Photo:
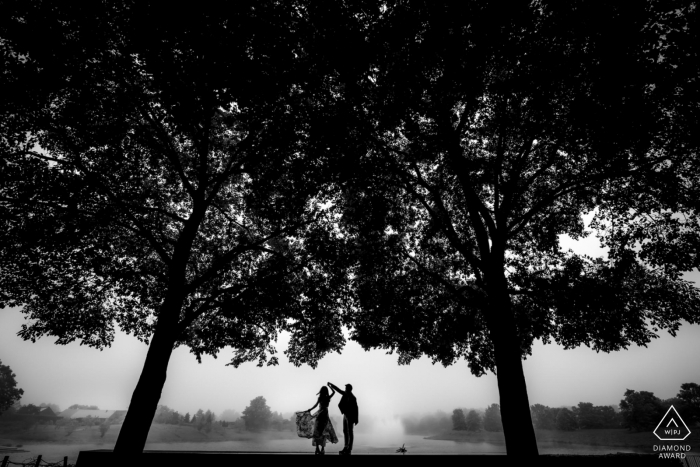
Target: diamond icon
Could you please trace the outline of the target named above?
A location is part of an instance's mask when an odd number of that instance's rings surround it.
[[[690,431],[687,426],[673,406],[671,406],[666,413],[654,431],[654,433],[659,440],[668,441],[681,441],[686,439],[690,435]]]

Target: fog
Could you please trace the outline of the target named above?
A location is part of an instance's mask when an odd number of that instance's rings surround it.
[[[405,366],[398,366],[396,357],[377,350],[365,352],[355,342],[348,342],[342,354],[332,354],[322,360],[316,369],[292,366],[281,354],[279,366],[260,368],[247,363],[237,369],[225,365],[226,350],[219,359],[203,358],[200,365],[185,348],[178,348],[173,353],[161,403],[183,414],[203,409],[219,414],[228,409],[241,413],[254,397],[264,396],[270,409],[284,414],[309,409],[314,405],[319,388],[329,381],[341,387],[348,383],[353,384],[360,410],[360,424],[369,419],[392,419],[397,415],[443,411],[447,413],[458,407],[483,408],[499,401],[496,378],[492,373],[479,378],[473,376],[463,361],[447,368],[423,358]],[[550,406],[571,406],[583,401],[601,405],[617,405],[627,389],[651,391],[663,399],[674,396],[683,382],[700,381],[700,369],[690,356],[700,354],[700,325],[683,325],[675,338],[664,333],[645,348],[634,346],[628,350],[609,354],[592,352],[587,347],[564,351],[560,346],[535,343],[532,356],[523,363],[531,404],[539,403]],[[25,391],[21,404],[55,403],[63,410],[73,404],[95,405],[104,410],[126,410],[148,348],[129,335],[118,333],[111,348],[99,351],[75,343],[58,347],[45,337],[33,344],[16,337],[24,316],[16,309],[0,310],[0,360],[13,369],[19,387]],[[338,413],[337,394],[331,404],[331,414]],[[282,335],[277,348],[284,349],[286,336]]]

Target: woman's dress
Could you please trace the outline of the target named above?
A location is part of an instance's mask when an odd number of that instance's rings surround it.
[[[298,436],[302,437],[313,438],[312,446],[325,446],[326,442],[337,443],[338,439],[329,416],[328,408],[330,401],[330,397],[326,400],[319,399],[319,403],[320,409],[313,415],[307,412],[296,412],[296,418],[297,430]]]

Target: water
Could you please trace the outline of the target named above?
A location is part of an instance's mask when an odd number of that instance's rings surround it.
[[[483,442],[476,443],[440,440],[427,440],[421,435],[401,435],[393,438],[385,436],[379,437],[367,434],[357,434],[355,438],[353,454],[368,453],[395,454],[397,449],[404,444],[409,454],[505,454],[505,446]],[[266,439],[254,437],[250,439],[235,441],[226,441],[202,443],[185,442],[177,443],[147,443],[146,450],[219,451],[303,452],[313,452],[314,448],[309,440],[300,438],[294,439]],[[74,463],[80,450],[111,449],[113,445],[103,444],[86,444],[66,445],[48,444],[25,444],[22,449],[30,452],[11,454],[10,461],[17,462],[41,454],[46,461],[51,462],[59,461],[65,456],[69,456],[69,461]],[[646,451],[629,448],[566,444],[540,443],[539,448],[541,454],[606,454],[620,452],[644,452]],[[339,443],[326,445],[326,451],[330,454],[336,454],[343,446],[342,436]],[[0,457],[8,454],[0,454]]]
[[[405,435],[398,432],[378,435],[370,434],[356,434],[353,454],[369,453],[396,454],[396,450],[404,444],[409,454],[489,454],[498,455],[505,454],[505,446],[483,442],[477,443],[441,440],[428,440],[419,435]],[[314,452],[310,440],[301,438],[281,439],[269,439],[264,436],[251,435],[249,438],[233,441],[164,443],[147,443],[146,450],[221,451],[303,452]],[[42,444],[25,444],[22,449],[30,452],[10,454],[10,461],[18,462],[41,454],[46,461],[51,462],[59,461],[65,456],[69,456],[69,462],[75,462],[80,450],[110,449],[114,446],[108,443],[98,444],[67,444],[46,443]],[[620,452],[646,452],[642,450],[631,448],[580,445],[555,443],[539,443],[540,454],[606,454]],[[325,447],[328,454],[336,454],[343,446],[342,434],[338,444],[330,444]],[[0,454],[0,459],[6,454]]]

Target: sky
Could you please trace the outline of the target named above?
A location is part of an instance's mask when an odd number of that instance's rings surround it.
[[[225,409],[243,410],[256,396],[263,396],[272,410],[284,413],[306,410],[314,406],[319,388],[329,382],[341,387],[348,383],[353,385],[362,417],[385,419],[408,413],[427,413],[439,410],[449,413],[455,408],[483,408],[498,401],[497,380],[491,373],[478,378],[472,375],[464,360],[446,368],[425,358],[400,367],[395,356],[380,350],[365,351],[356,343],[348,341],[341,354],[334,353],[321,360],[317,368],[292,366],[283,354],[288,337],[283,334],[277,344],[280,364],[274,367],[258,367],[253,362],[236,367],[226,366],[232,351],[224,349],[218,359],[204,356],[200,365],[184,346],[173,351],[161,402],[183,414],[196,412],[199,408],[220,414]],[[683,324],[675,338],[664,331],[645,348],[633,345],[628,350],[610,353],[597,353],[585,347],[567,350],[555,344],[544,345],[537,341],[529,358],[523,362],[530,403],[539,403],[553,407],[572,406],[582,401],[602,405],[618,405],[626,389],[650,391],[662,399],[674,397],[683,382],[700,382],[700,366],[696,363],[700,350],[700,325]],[[129,335],[118,332],[111,347],[101,351],[74,343],[65,346],[55,345],[49,336],[34,342],[24,341],[16,335],[24,321],[24,315],[16,308],[0,310],[0,361],[12,368],[19,386],[25,391],[21,404],[56,403],[62,410],[73,404],[95,405],[104,410],[127,409],[147,352],[147,346]],[[577,242],[567,238],[561,238],[561,246],[592,255],[605,255],[591,236]],[[700,273],[695,271],[685,276],[700,285]]]

